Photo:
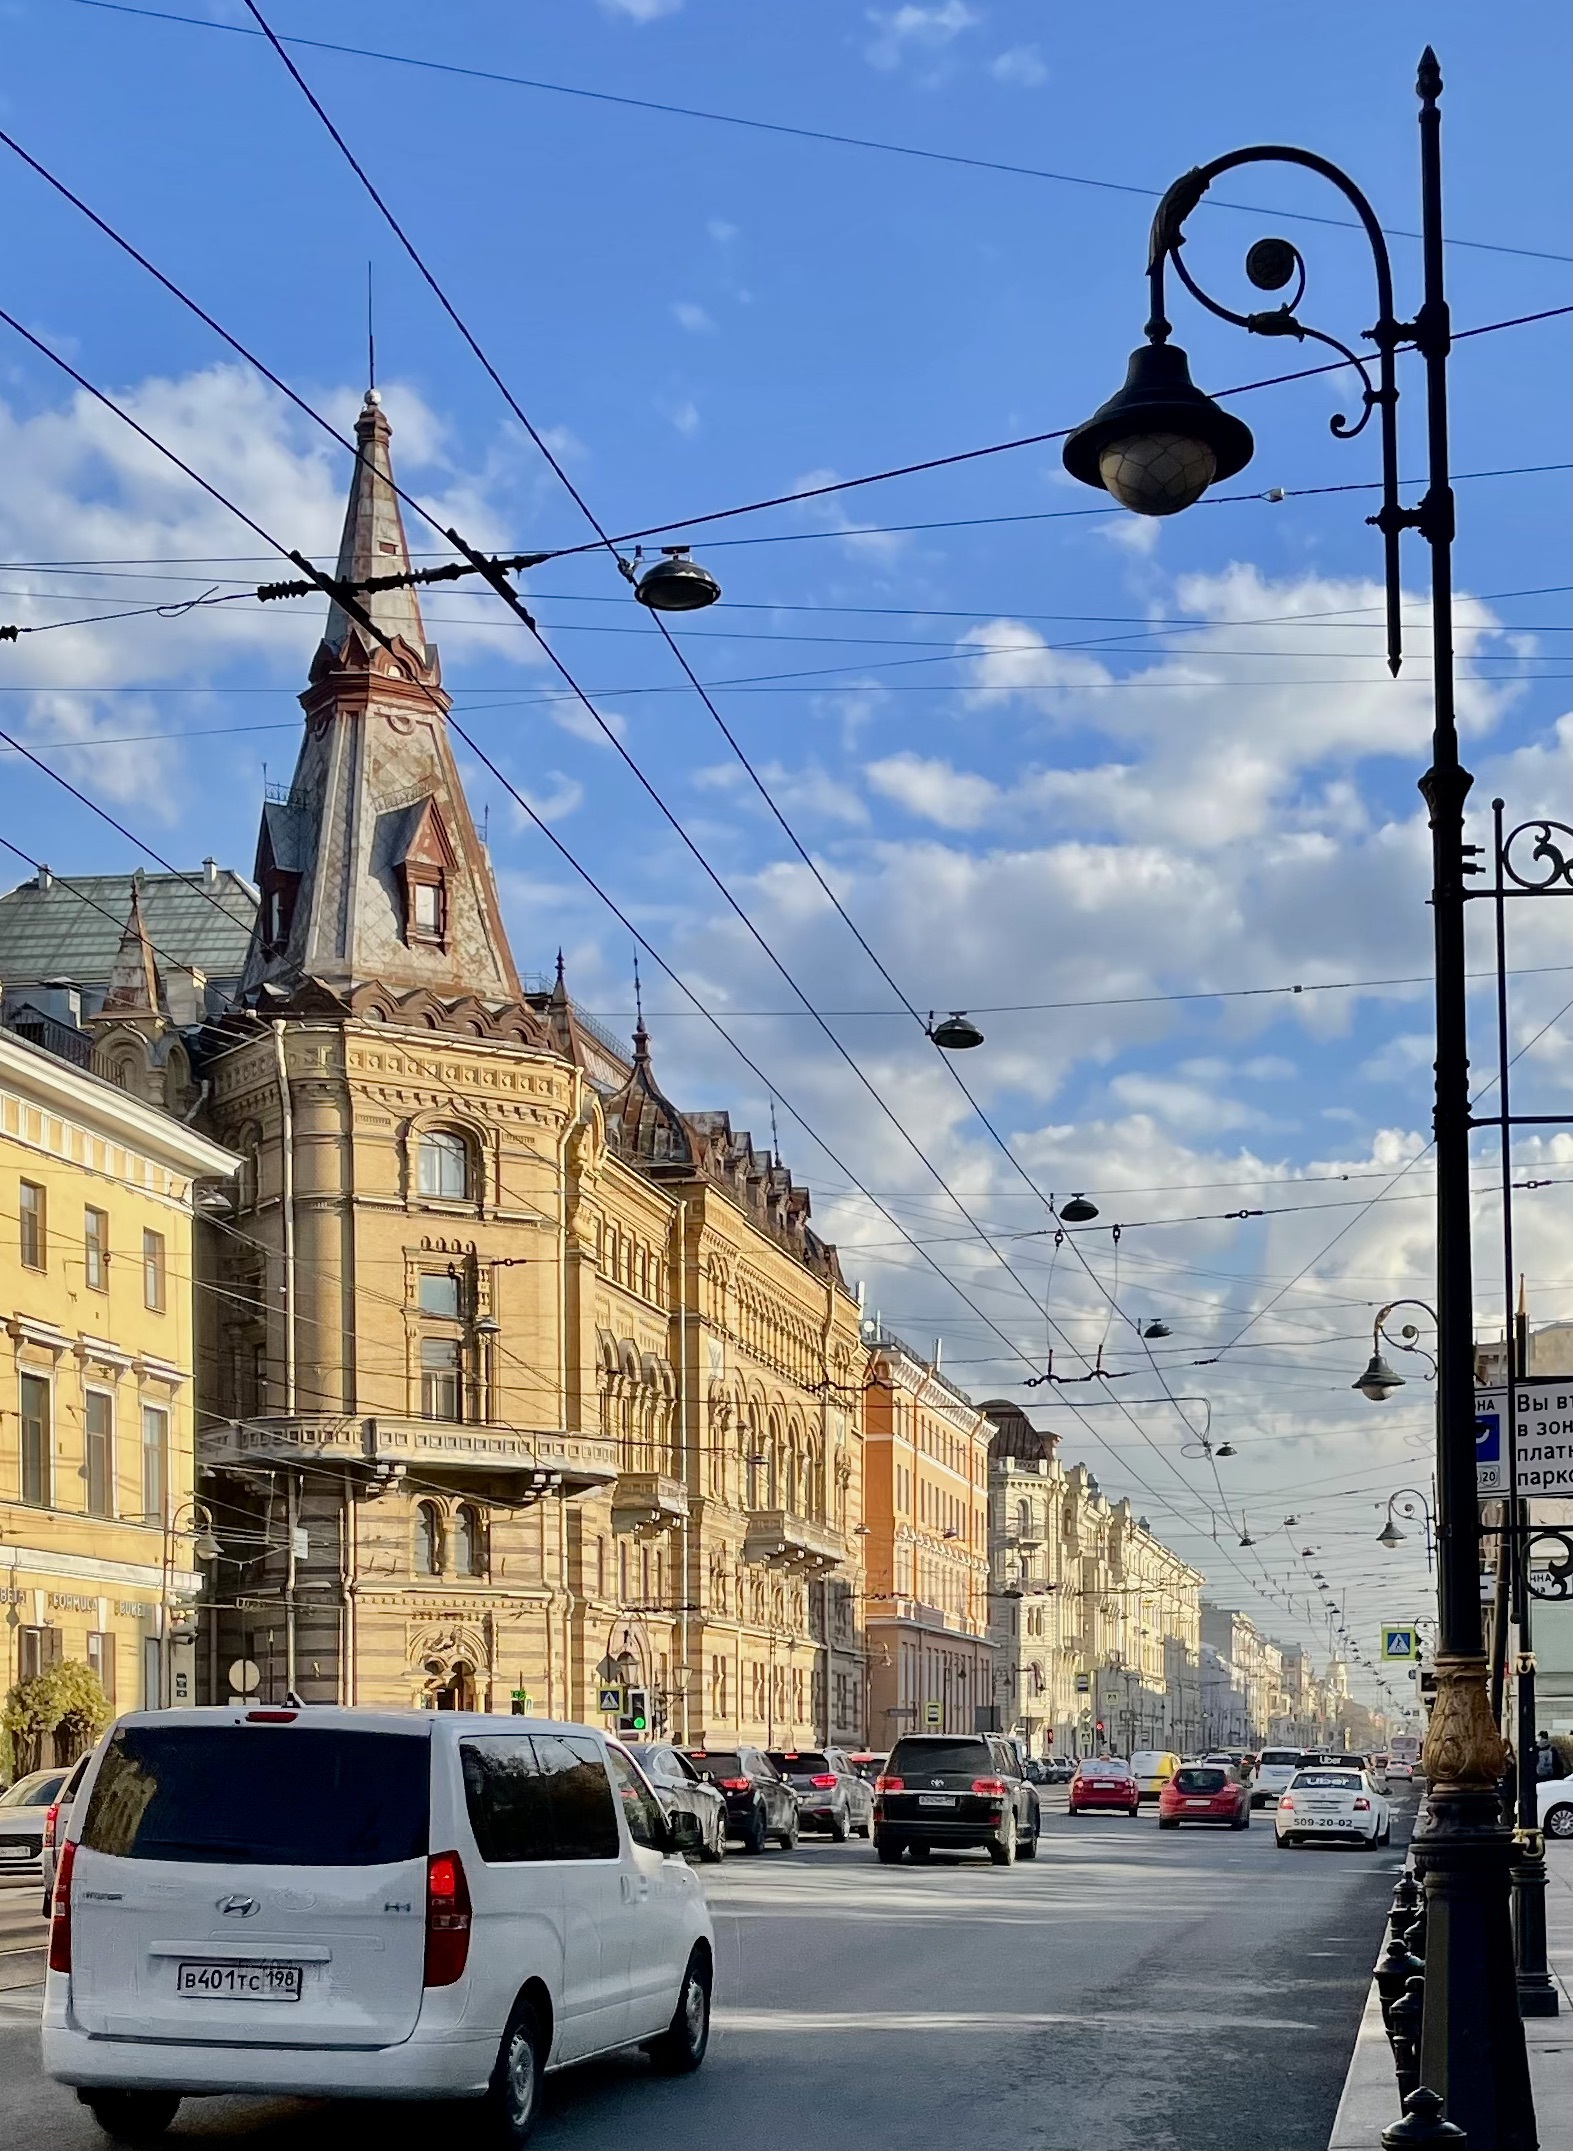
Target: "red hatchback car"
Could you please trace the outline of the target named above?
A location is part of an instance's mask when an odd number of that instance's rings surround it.
[[[1140,1799],[1138,1783],[1128,1763],[1118,1758],[1083,1758],[1078,1764],[1069,1789],[1069,1815],[1099,1810],[1116,1810],[1137,1816]]]
[[[1185,1823],[1224,1825],[1237,1829],[1249,1828],[1251,1816],[1250,1785],[1234,1767],[1222,1764],[1184,1764],[1161,1791],[1159,1803],[1159,1828],[1174,1829]]]

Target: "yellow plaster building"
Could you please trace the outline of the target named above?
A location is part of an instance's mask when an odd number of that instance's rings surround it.
[[[365,600],[378,636],[333,606],[302,699],[306,726],[289,792],[264,804],[256,867],[261,907],[233,1011],[207,1034],[205,1124],[244,1159],[232,1215],[212,1222],[201,1356],[201,1461],[232,1556],[214,1616],[211,1693],[223,1700],[232,1666],[248,1692],[326,1701],[534,1710],[595,1719],[612,1666],[651,1695],[655,1724],[682,1739],[851,1740],[861,1727],[862,1669],[857,1524],[862,1496],[858,1312],[791,1176],[719,1113],[682,1113],[660,1093],[642,1021],[628,1052],[576,1013],[560,972],[550,993],[522,986],[449,743],[437,656],[408,587]],[[381,408],[368,396],[338,569],[345,581],[408,567]]]
[[[195,1700],[195,1601],[203,1583],[194,1555],[199,1519],[193,1508],[193,1229],[195,1184],[232,1175],[237,1158],[118,1086],[0,1029],[0,1308],[7,1365],[0,1400],[0,1690],[67,1658],[89,1664],[119,1709]]]

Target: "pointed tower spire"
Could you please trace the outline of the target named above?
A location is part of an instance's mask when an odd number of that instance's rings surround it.
[[[255,867],[262,901],[241,987],[243,1000],[279,1007],[310,991],[356,1007],[362,991],[386,988],[396,997],[421,989],[450,1004],[472,995],[487,1003],[522,1005],[522,990],[507,941],[491,869],[465,800],[445,724],[448,702],[412,587],[368,593],[362,603],[391,652],[334,602],[301,701],[308,721],[287,797],[265,802]],[[369,390],[356,426],[357,451],[338,562],[338,577],[353,582],[409,571],[409,557],[391,470],[389,424],[376,390]]]
[[[130,911],[111,970],[101,1014],[120,1016],[156,1016],[164,1012],[163,988],[141,906],[140,877],[132,878]]]
[[[411,566],[398,497],[393,487],[389,447],[391,428],[382,407],[380,392],[369,387],[356,423],[357,461],[337,559],[336,576],[341,581],[362,581],[372,577],[409,572]],[[374,623],[390,638],[403,639],[425,670],[434,670],[434,653],[428,649],[418,600],[414,588],[369,593],[362,601]],[[360,641],[361,631],[337,602],[330,609],[324,641],[342,659],[352,634]]]

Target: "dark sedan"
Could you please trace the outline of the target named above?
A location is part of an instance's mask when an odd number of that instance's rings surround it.
[[[719,1862],[724,1856],[728,1827],[726,1798],[717,1787],[703,1778],[687,1756],[668,1743],[650,1743],[633,1749],[666,1814],[682,1811],[693,1814],[700,1824],[700,1860]]]
[[[787,1851],[796,1848],[800,1811],[796,1793],[782,1778],[763,1751],[748,1745],[726,1750],[684,1749],[680,1751],[699,1777],[719,1790],[727,1801],[727,1835],[738,1840],[747,1852],[759,1854],[772,1837]]]
[[[915,1860],[926,1859],[934,1847],[984,1846],[997,1866],[1036,1857],[1040,1826],[1037,1790],[1024,1778],[1014,1746],[996,1735],[909,1735],[898,1740],[876,1785],[874,1844],[880,1861],[892,1864],[907,1849]]]
[[[871,1786],[857,1773],[845,1751],[829,1748],[822,1750],[768,1750],[768,1759],[797,1795],[802,1826],[825,1831],[839,1844],[853,1834],[872,1835],[874,1798]]]

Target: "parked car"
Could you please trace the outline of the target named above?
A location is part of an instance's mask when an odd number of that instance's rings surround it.
[[[695,1815],[700,1827],[699,1858],[718,1863],[724,1856],[727,1836],[727,1809],[725,1797],[717,1787],[703,1779],[686,1756],[669,1743],[648,1743],[632,1749],[668,1817],[680,1809]]]
[[[1138,1782],[1129,1763],[1118,1757],[1088,1757],[1078,1761],[1070,1784],[1069,1813],[1073,1816],[1089,1812],[1119,1810],[1133,1816],[1139,1812],[1140,1796]]]
[[[1173,1830],[1184,1824],[1206,1824],[1242,1829],[1248,1828],[1253,1804],[1249,1783],[1236,1766],[1224,1760],[1182,1765],[1160,1796],[1158,1818],[1160,1829]]]
[[[768,1759],[797,1795],[801,1825],[825,1831],[837,1842],[844,1842],[853,1834],[872,1836],[874,1800],[872,1787],[855,1772],[847,1755],[837,1748],[821,1750],[767,1750]]]
[[[1275,1813],[1275,1839],[1280,1849],[1288,1849],[1313,1840],[1359,1842],[1368,1846],[1385,1845],[1391,1840],[1391,1812],[1388,1802],[1367,1770],[1335,1764],[1298,1770],[1288,1789],[1280,1796]]]
[[[1573,1839],[1573,1776],[1559,1779],[1542,1779],[1537,1784],[1538,1808],[1540,1825],[1548,1838],[1562,1840]]]
[[[797,1797],[761,1750],[749,1745],[727,1750],[685,1749],[681,1751],[700,1777],[723,1793],[727,1811],[727,1835],[740,1841],[745,1851],[760,1854],[772,1837],[788,1852],[797,1845],[800,1813]]]
[[[1137,1781],[1139,1800],[1156,1800],[1181,1764],[1181,1757],[1169,1751],[1138,1751],[1130,1758],[1130,1767]]]
[[[0,1871],[28,1869],[41,1861],[46,1831],[47,1810],[57,1800],[71,1773],[64,1768],[53,1768],[26,1773],[0,1795]]]
[[[856,1774],[871,1786],[884,1769],[887,1759],[886,1753],[872,1751],[857,1751],[849,1755],[848,1759]]]
[[[1045,1758],[1045,1782],[1052,1784],[1069,1784],[1074,1777],[1076,1765],[1074,1759],[1064,1756]]]
[[[1041,1830],[1037,1791],[1021,1773],[1014,1746],[997,1735],[915,1734],[899,1738],[875,1787],[874,1844],[880,1861],[893,1864],[906,1849],[916,1861],[927,1859],[933,1848],[983,1846],[996,1865],[1009,1866],[1015,1858],[1035,1859]]]
[[[50,1917],[51,1899],[57,1862],[57,1844],[77,1793],[80,1789],[94,1752],[90,1748],[73,1766],[65,1783],[44,1813],[44,1836],[41,1858],[43,1881],[41,1916]]]
[[[1301,1767],[1303,1751],[1295,1748],[1263,1748],[1258,1759],[1258,1766],[1251,1787],[1251,1804],[1253,1808],[1275,1805],[1279,1797],[1289,1786],[1297,1770]]]
[[[522,2146],[537,2117],[545,2071],[635,2044],[670,2074],[698,2068],[708,2041],[714,1937],[701,1888],[680,1852],[696,1848],[697,1824],[686,1813],[667,1818],[630,1754],[590,1726],[464,1713],[275,1707],[131,1713],[101,1741],[60,1847],[41,2028],[45,2070],[76,2088],[108,2134],[140,2143],[162,2132],[188,2095],[467,2098],[485,2103],[494,2143]]]

